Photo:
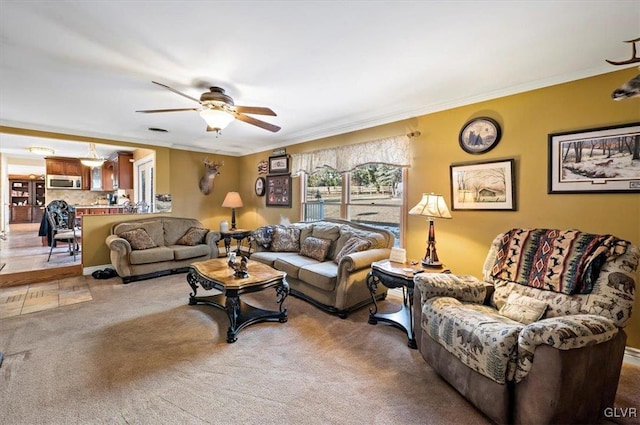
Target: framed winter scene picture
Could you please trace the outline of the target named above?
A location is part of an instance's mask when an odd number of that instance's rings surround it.
[[[630,124],[577,131],[549,134],[548,139],[548,194],[570,193],[640,193],[640,122]]]

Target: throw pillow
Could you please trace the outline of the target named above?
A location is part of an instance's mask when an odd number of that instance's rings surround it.
[[[540,319],[544,314],[548,305],[543,301],[513,292],[508,297],[506,302],[499,311],[499,314],[524,324],[530,324]]]
[[[300,236],[300,229],[294,227],[282,226],[279,225],[274,227],[272,237],[271,250],[275,252],[299,252],[300,250],[299,240]]]
[[[329,250],[331,245],[331,240],[314,237],[312,236],[306,238],[301,247],[300,254],[304,256],[312,258],[318,261],[324,261],[327,256]]]
[[[335,262],[339,264],[342,258],[350,254],[366,250],[370,248],[371,242],[353,235],[347,242],[346,242],[338,254],[336,255]]]
[[[273,227],[271,226],[262,226],[252,232],[252,236],[256,243],[261,246],[268,249],[272,243],[272,239]]]
[[[158,246],[149,235],[145,229],[141,228],[137,228],[132,230],[131,230],[118,234],[119,237],[123,238],[129,242],[133,250],[143,250],[157,247]]]
[[[175,243],[179,245],[184,245],[193,246],[201,244],[204,242],[205,237],[209,231],[208,229],[200,228],[196,227],[192,227],[187,230],[187,232]]]

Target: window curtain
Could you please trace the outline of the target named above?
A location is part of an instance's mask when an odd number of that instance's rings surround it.
[[[360,166],[370,164],[382,164],[406,168],[410,167],[412,154],[411,153],[410,136],[403,135],[355,144],[292,155],[292,172],[298,174],[302,172],[309,174],[326,167],[330,168],[340,173],[349,172]]]

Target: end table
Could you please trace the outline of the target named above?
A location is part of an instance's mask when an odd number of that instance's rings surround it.
[[[374,325],[380,321],[400,329],[406,333],[408,338],[408,346],[413,349],[417,349],[412,312],[414,287],[413,278],[415,274],[424,272],[431,273],[449,273],[450,271],[443,266],[439,268],[430,267],[426,270],[418,264],[392,262],[388,259],[371,263],[371,270],[366,279],[366,283],[371,295],[374,306],[370,311],[368,323]],[[382,283],[386,288],[402,288],[403,292],[403,302],[400,310],[394,313],[378,314],[378,306],[375,295],[378,283]]]
[[[236,253],[241,256],[241,249],[243,240],[251,235],[251,230],[243,229],[235,229],[233,230],[229,230],[225,232],[220,231],[221,238],[224,242],[225,252],[228,255],[231,249],[231,241],[233,238],[236,242]],[[252,255],[251,254],[251,245],[249,244],[248,256]]]

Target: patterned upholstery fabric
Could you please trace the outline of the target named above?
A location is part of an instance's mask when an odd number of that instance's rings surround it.
[[[503,235],[502,242],[497,251],[496,260],[491,273],[493,277],[512,281],[520,284],[567,294],[583,294],[590,293],[601,266],[611,250],[619,245],[623,253],[627,243],[609,235],[598,235],[583,233],[576,230],[536,229],[513,229]]]
[[[271,245],[271,250],[277,252],[300,252],[300,247],[299,241],[300,237],[300,229],[295,227],[276,225],[278,226],[274,226]]]
[[[640,260],[640,250],[628,242],[615,239],[615,243],[608,245],[599,267],[599,272],[593,280],[591,292],[587,294],[568,294],[551,290],[551,286],[537,288],[494,276],[494,267],[499,260],[499,251],[508,232],[499,235],[494,239],[483,266],[483,283],[472,276],[463,275],[422,273],[414,276],[414,283],[422,294],[422,329],[465,364],[496,382],[520,381],[525,378],[531,367],[536,346],[544,344],[564,350],[597,344],[614,338],[620,328],[624,327],[630,317],[634,298],[636,273]],[[546,310],[539,320],[527,325],[499,315],[497,310],[503,308],[511,294],[528,297],[546,304]],[[484,299],[485,285],[493,285],[494,290],[490,300],[491,306],[480,305]],[[499,322],[503,324],[505,334],[493,334],[493,326],[500,329]],[[514,329],[520,329],[515,334],[517,345],[511,346]],[[489,351],[493,357],[486,357]],[[502,377],[503,369],[507,373]]]
[[[149,235],[145,229],[141,228],[131,230],[127,231],[118,234],[118,236],[128,241],[131,246],[132,250],[143,250],[158,247],[158,246]]]
[[[517,366],[514,378],[515,382],[519,382],[525,378],[532,366],[535,348],[539,345],[544,344],[563,350],[578,348],[596,344],[610,340],[618,333],[618,328],[611,320],[597,315],[573,315],[539,321],[526,326],[520,334],[518,341],[518,355]]]
[[[343,257],[350,254],[357,252],[364,251],[371,247],[371,242],[356,236],[349,238],[335,258],[335,262],[339,264]]]
[[[518,335],[525,325],[514,321],[499,314],[491,307],[478,304],[464,304],[454,298],[446,297],[437,297],[429,299],[425,302],[422,309],[423,327],[431,338],[435,340],[467,366],[498,383],[503,384],[512,379],[515,372],[516,366]]]
[[[273,226],[262,226],[253,231],[251,235],[258,245],[262,246],[264,248],[268,248],[271,246],[273,230]]]
[[[209,230],[204,228],[191,227],[187,231],[176,243],[178,245],[184,245],[193,246],[201,244],[204,242],[204,239]]]
[[[490,278],[489,282],[493,284],[495,289],[492,300],[492,305],[498,309],[502,307],[510,293],[514,292],[544,301],[549,305],[543,318],[558,317],[573,314],[593,314],[606,317],[611,320],[619,327],[624,327],[631,314],[635,289],[635,278],[634,274],[638,267],[640,256],[640,250],[634,245],[628,244],[623,253],[617,252],[606,259],[595,282],[591,294],[584,294],[568,295],[547,290],[538,289],[499,279]],[[491,251],[495,250],[497,237],[487,257],[494,255]],[[489,261],[485,261],[484,275],[487,275],[487,268]]]
[[[486,296],[486,285],[473,276],[469,275],[457,275],[446,273],[420,273],[414,277],[414,284],[418,286],[424,300],[437,296],[452,297],[461,301],[466,302],[483,303]]]
[[[546,302],[512,292],[508,297],[507,301],[499,311],[499,314],[524,324],[529,324],[538,320],[543,316],[547,308]]]
[[[329,251],[331,244],[331,240],[311,236],[306,238],[301,247],[300,252],[301,255],[312,258],[318,261],[324,261]]]

